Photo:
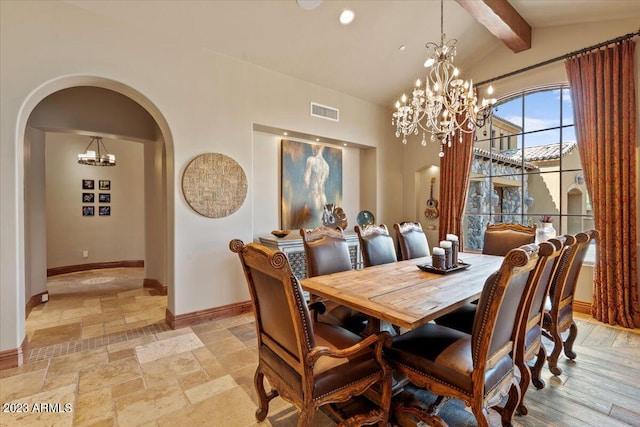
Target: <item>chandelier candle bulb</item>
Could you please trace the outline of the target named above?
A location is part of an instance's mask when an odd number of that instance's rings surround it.
[[[432,253],[432,266],[437,269],[446,270],[446,254],[445,249],[438,247],[434,247]]]
[[[444,241],[440,241],[440,246],[445,252],[445,264],[447,269],[453,267],[452,254],[452,243],[451,241],[443,240]]]

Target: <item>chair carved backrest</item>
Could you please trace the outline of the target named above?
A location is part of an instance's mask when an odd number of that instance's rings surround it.
[[[246,244],[234,238],[229,245],[232,252],[238,253],[249,289],[255,314],[258,344],[258,365],[254,378],[254,384],[258,397],[257,419],[262,422],[268,414],[269,401],[279,396],[294,404],[301,412],[298,426],[309,427],[318,407],[331,403],[348,401],[351,397],[362,394],[376,383],[380,384],[381,395],[380,407],[344,420],[342,414],[331,412],[347,425],[357,425],[358,420],[367,425],[378,423],[386,426],[391,398],[391,372],[382,355],[383,346],[391,339],[388,333],[373,334],[364,339],[340,327],[323,323],[313,323],[299,281],[294,275],[285,254],[255,243]],[[273,389],[267,394],[263,382],[265,375]]]
[[[429,245],[425,234],[420,223],[405,222],[398,224],[399,223],[394,224],[397,236],[401,254],[403,260],[406,260],[423,257],[430,255]]]
[[[358,236],[362,253],[364,267],[390,263],[397,261],[396,251],[393,239],[390,235],[388,229],[384,223],[380,225],[370,225],[362,228],[358,225],[355,226],[355,230]]]
[[[578,277],[587,251],[591,240],[598,238],[599,234],[595,229],[590,231],[579,233],[575,235],[575,244],[569,246],[566,255],[561,260],[558,273],[554,279],[550,293],[552,297],[552,306],[558,306],[560,309],[572,303]]]
[[[259,351],[265,348],[271,351],[298,372],[303,373],[304,360],[309,350],[316,346],[312,330],[310,313],[305,302],[300,284],[294,276],[284,253],[272,251],[263,246],[255,244],[244,245],[240,240],[233,240],[229,247],[240,256],[255,312],[258,344]]]
[[[506,371],[511,370],[512,366],[501,365],[505,363],[505,356],[511,354],[514,348],[516,331],[522,315],[518,310],[522,301],[528,293],[532,284],[529,279],[531,273],[537,264],[538,258],[538,245],[529,245],[509,251],[506,256],[499,270],[488,278],[482,292],[475,315],[472,333],[473,383],[485,385],[486,373],[491,370]],[[496,393],[506,385],[499,381],[495,384],[488,384]],[[492,390],[484,390],[488,398]]]
[[[534,243],[536,235],[536,225],[530,227],[515,223],[502,223],[500,224],[488,224],[484,235],[483,254],[495,255],[500,256],[504,256],[512,249],[517,248],[523,245]]]
[[[528,412],[522,401],[532,379],[536,388],[544,388],[544,382],[540,377],[540,371],[546,359],[546,355],[541,338],[542,325],[545,302],[553,275],[556,269],[564,247],[565,237],[558,237],[542,243],[538,246],[538,262],[529,277],[528,293],[522,300],[518,312],[523,313],[514,336],[515,343],[514,360],[521,373],[520,384],[520,396],[512,397],[505,407],[508,419],[516,408],[520,414],[524,415]],[[538,358],[532,369],[526,362],[534,358],[537,353]]]
[[[352,269],[352,267],[348,244],[340,227],[334,229],[326,227],[319,227],[309,230],[301,229],[300,234],[302,238],[304,247],[306,263],[306,269],[307,277],[312,277],[344,271]]]
[[[553,277],[549,293],[549,303],[544,314],[542,326],[544,335],[554,342],[553,349],[547,359],[549,368],[553,374],[558,375],[562,374],[562,369],[557,366],[558,359],[563,348],[566,356],[572,360],[576,358],[576,354],[573,350],[573,344],[577,336],[578,330],[573,318],[573,300],[578,277],[587,251],[591,241],[599,238],[599,234],[595,229],[587,232],[578,233],[573,237],[571,242],[567,242],[566,247],[560,259]],[[561,334],[569,329],[567,340],[563,341]]]
[[[542,326],[542,317],[544,312],[545,300],[548,295],[554,273],[557,269],[559,261],[564,250],[568,247],[565,243],[567,239],[564,235],[539,244],[539,262],[530,278],[535,284],[525,302],[524,301],[523,312],[529,313],[522,325],[521,333],[525,333],[536,325]]]
[[[334,229],[326,227],[318,227],[311,230],[300,229],[305,253],[307,278],[350,270],[352,267],[348,244],[340,227]],[[363,331],[367,323],[367,317],[363,314],[345,306],[340,305],[332,301],[325,301],[324,304],[326,308],[325,312],[319,311],[314,313],[315,319],[342,326],[353,332],[358,334]]]

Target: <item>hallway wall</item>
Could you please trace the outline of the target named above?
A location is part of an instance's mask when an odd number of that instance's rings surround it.
[[[97,167],[78,164],[75,160],[78,153],[83,152],[90,140],[87,136],[57,133],[48,133],[46,137],[46,166],[47,268],[82,264],[145,259],[144,244],[144,224],[145,220],[143,162],[143,143],[108,139],[103,140],[109,152],[116,155],[117,165],[113,167]],[[94,190],[82,190],[82,179],[94,180]],[[93,216],[82,216],[82,206],[93,206],[95,211]],[[99,180],[110,180],[110,190],[99,190]],[[84,203],[81,198],[84,193],[94,194],[94,203]],[[99,202],[99,194],[109,194],[111,200],[108,204]],[[110,207],[110,216],[99,215],[99,207]],[[85,250],[89,253],[88,258],[82,258]]]

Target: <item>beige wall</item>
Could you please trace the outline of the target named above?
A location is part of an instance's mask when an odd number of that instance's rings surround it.
[[[160,41],[140,31],[133,31],[67,3],[46,1],[34,2],[0,2],[0,83],[2,91],[0,114],[2,220],[0,298],[0,350],[16,348],[24,338],[25,268],[24,244],[25,223],[23,145],[26,122],[37,102],[62,87],[89,82],[124,93],[143,105],[158,122],[166,156],[166,168],[157,162],[158,149],[145,153],[145,176],[165,177],[164,188],[147,189],[144,196],[149,203],[166,204],[166,237],[169,295],[168,308],[177,315],[248,300],[248,295],[238,260],[227,248],[232,237],[250,241],[256,236],[274,228],[274,212],[269,219],[255,216],[261,209],[254,200],[261,196],[262,182],[255,169],[254,123],[370,147],[361,152],[353,151],[354,160],[361,168],[348,171],[353,182],[359,181],[360,193],[348,186],[344,195],[350,194],[347,208],[350,218],[361,208],[372,210],[380,221],[393,222],[403,218],[402,155],[389,125],[389,111],[381,107],[234,59],[169,40]],[[218,219],[205,218],[190,210],[181,193],[181,176],[188,162],[197,155],[206,152],[218,152],[232,157],[243,167],[250,185],[245,203],[231,216]],[[340,108],[341,121],[337,123],[309,116],[310,101]],[[265,166],[270,180],[278,167],[274,164]]]
[[[45,292],[47,279],[46,271],[47,253],[47,247],[43,240],[46,235],[47,220],[46,215],[47,211],[45,200],[46,189],[45,182],[45,144],[46,136],[45,132],[28,127],[25,134],[25,188],[29,189],[25,198],[25,292],[26,301],[32,296]]]
[[[143,143],[118,140],[103,140],[109,152],[116,155],[117,165],[113,167],[98,167],[82,165],[76,162],[77,154],[84,151],[90,139],[85,136],[69,134],[48,133],[46,139],[46,168],[47,268],[81,264],[131,260],[144,260],[144,228],[145,208],[144,204]],[[95,216],[82,217],[81,207],[86,205],[95,207]],[[95,184],[95,190],[82,190],[82,179],[93,179]],[[95,203],[82,203],[82,192],[95,193]],[[111,216],[98,216],[98,206],[111,206]],[[98,196],[101,192],[111,194],[111,203],[99,203]],[[99,190],[98,180],[110,180],[111,190]],[[85,250],[89,253],[88,259],[82,257]]]
[[[254,176],[253,187],[261,190],[254,192],[253,204],[254,208],[253,221],[254,240],[261,236],[267,236],[272,230],[281,228],[280,204],[281,140],[285,138],[313,144],[317,142],[256,131],[253,134],[253,168]],[[360,187],[360,148],[337,146],[342,150],[343,186],[343,202],[342,207],[347,216],[348,225],[347,229],[353,231],[357,214],[361,210],[359,201]],[[298,230],[291,230],[292,234],[298,235]]]

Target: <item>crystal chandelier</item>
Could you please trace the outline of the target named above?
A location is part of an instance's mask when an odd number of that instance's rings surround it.
[[[392,125],[396,125],[396,137],[402,136],[402,143],[407,144],[407,135],[418,134],[421,128],[423,131],[421,145],[426,146],[426,132],[432,133],[430,138],[433,143],[438,139],[441,143],[439,156],[444,157],[444,145],[451,146],[452,141],[457,135],[460,142],[462,141],[462,134],[474,132],[476,127],[482,127],[491,114],[492,107],[496,102],[495,98],[483,99],[480,106],[472,83],[459,78],[459,71],[452,62],[456,54],[456,39],[446,41],[443,26],[443,0],[441,0],[441,44],[430,42],[426,44],[428,55],[424,65],[428,70],[424,87],[419,78],[416,82],[410,103],[405,93],[396,104],[396,110],[393,114]],[[489,96],[493,93],[493,89],[490,85],[488,91]]]
[[[102,140],[102,137],[92,136],[91,140],[84,153],[78,154],[78,163],[93,166],[115,166],[116,162],[115,155],[109,154]],[[91,146],[95,143],[95,150],[90,150]]]

